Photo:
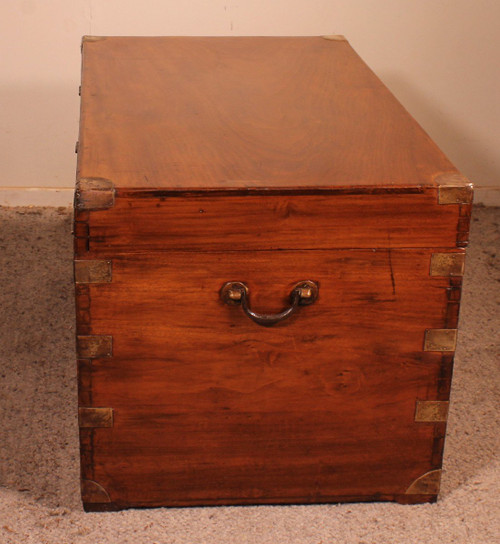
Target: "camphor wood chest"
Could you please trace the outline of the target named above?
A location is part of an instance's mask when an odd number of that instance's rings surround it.
[[[135,506],[297,503],[385,500],[412,503],[436,500],[439,486],[472,188],[341,36],[294,38],[84,38],[81,121],[75,206],[75,266],[82,489],[85,510],[111,510]]]

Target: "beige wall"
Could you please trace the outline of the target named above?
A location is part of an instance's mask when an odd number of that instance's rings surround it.
[[[106,35],[300,35],[345,34],[354,47],[461,170],[481,187],[500,187],[500,0],[129,0],[0,0],[0,143],[1,187],[71,187],[74,179],[75,157],[73,150],[77,135],[80,38],[83,34]]]

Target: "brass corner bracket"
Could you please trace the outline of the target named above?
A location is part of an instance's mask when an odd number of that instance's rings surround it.
[[[446,422],[447,420],[449,405],[449,401],[423,401],[417,400],[415,414],[415,422],[430,422],[435,423],[442,422]]]
[[[77,353],[80,358],[85,359],[92,359],[112,356],[112,336],[86,335],[77,335]]]
[[[457,329],[428,329],[425,331],[424,346],[424,351],[438,351],[451,352],[455,351],[457,338]]]
[[[113,409],[111,408],[79,407],[78,413],[79,417],[79,428],[106,428],[113,427]]]
[[[434,253],[431,255],[430,270],[430,276],[464,276],[465,258],[465,253],[461,252],[461,253],[455,252],[457,253]]]
[[[104,36],[97,36],[89,35],[86,35],[82,36],[82,44],[86,42],[92,42],[105,40],[107,38]]]
[[[75,206],[78,211],[87,211],[107,209],[113,207],[115,199],[115,190],[113,182],[104,178],[82,178],[76,181],[75,202]]]
[[[347,41],[346,37],[343,35],[325,35],[321,37],[324,39],[334,41]]]
[[[82,502],[87,503],[107,503],[112,502],[109,495],[102,485],[92,480],[82,479],[81,482],[81,490]]]
[[[82,283],[86,284],[91,283],[108,283],[112,281],[112,265],[111,261],[99,260],[74,260],[74,275],[76,283]]]
[[[464,176],[456,172],[439,174],[434,180],[438,186],[438,204],[471,204],[473,199],[473,184]]]
[[[428,472],[416,479],[408,488],[404,494],[421,494],[426,495],[439,493],[441,477],[441,469],[437,469]]]

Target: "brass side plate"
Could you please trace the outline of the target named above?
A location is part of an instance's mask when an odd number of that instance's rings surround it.
[[[82,335],[77,337],[77,353],[80,358],[91,359],[105,357],[112,357],[112,336]]]
[[[82,428],[108,428],[113,426],[113,409],[109,408],[79,407],[79,426]]]
[[[415,418],[415,422],[447,422],[449,403],[448,401],[417,401],[416,405]]]
[[[457,329],[429,329],[425,331],[424,347],[424,351],[441,351],[450,352],[455,351],[457,336]]]
[[[435,253],[431,255],[430,274],[432,276],[463,276],[464,272],[465,258],[465,253]]]
[[[108,283],[112,281],[112,265],[111,261],[97,260],[75,260],[74,265],[75,283]]]
[[[428,472],[416,479],[408,488],[405,493],[408,494],[421,494],[426,495],[439,493],[441,477],[441,469],[437,469]]]

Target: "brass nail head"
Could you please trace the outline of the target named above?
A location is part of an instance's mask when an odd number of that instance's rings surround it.
[[[232,289],[228,291],[228,297],[232,300],[241,300],[242,294],[243,293],[239,290]]]
[[[312,296],[312,289],[308,287],[304,288],[299,288],[299,296],[302,298],[311,298]]]

